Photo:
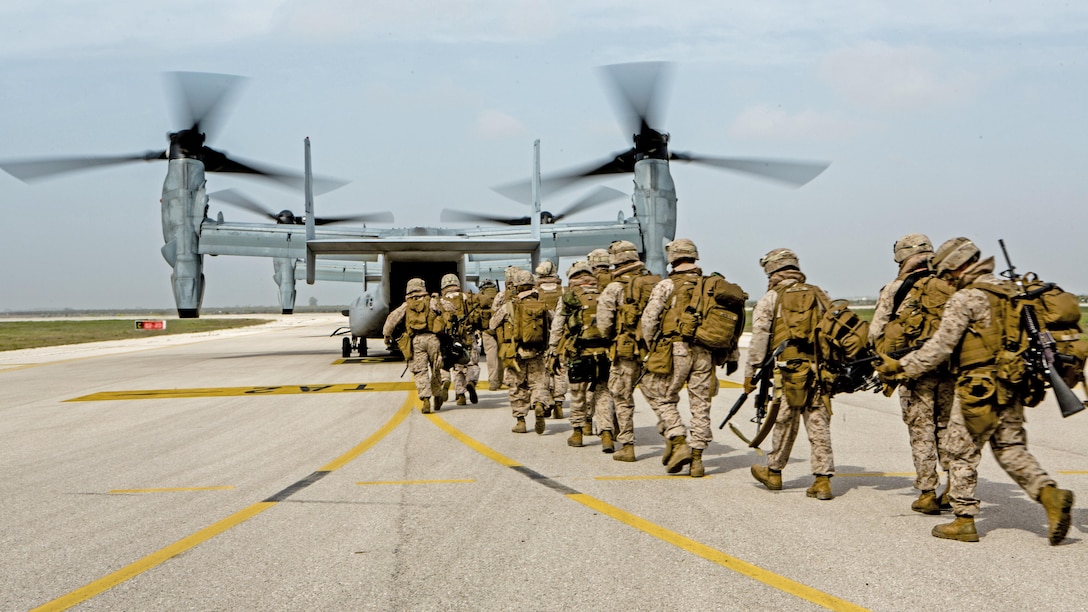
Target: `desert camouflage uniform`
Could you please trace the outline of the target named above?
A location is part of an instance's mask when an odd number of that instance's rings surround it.
[[[509,388],[512,384],[514,373],[513,369],[505,365],[498,355],[500,350],[500,345],[498,341],[496,329],[490,327],[490,320],[484,326],[491,337],[494,343],[494,353],[497,364],[496,369],[498,373],[497,375],[502,384]],[[492,304],[492,317],[501,310],[506,302],[506,290],[497,292]],[[499,384],[491,388],[490,383],[494,375],[489,371],[489,388],[494,389],[499,389]],[[489,356],[491,353],[490,349],[487,348]],[[490,369],[490,359],[488,362]]]
[[[445,386],[452,381],[455,396],[463,396],[466,392],[466,385],[470,383],[475,386],[478,382],[480,372],[479,363],[479,354],[476,342],[476,332],[478,325],[478,302],[474,294],[457,290],[444,293],[441,298],[450,305],[454,313],[460,320],[462,336],[453,340],[459,340],[469,353],[469,364],[454,364],[450,370],[441,370],[441,381]],[[461,297],[461,302],[467,312],[457,312],[454,299],[459,293]]]
[[[685,436],[686,431],[677,408],[680,390],[687,385],[691,418],[689,429],[688,443],[692,449],[705,449],[712,440],[710,413],[712,397],[717,394],[718,386],[713,354],[708,348],[675,339],[672,342],[673,369],[671,374],[659,375],[648,372],[641,383],[647,390],[647,399],[656,404],[659,418],[664,422],[664,437]],[[666,314],[674,288],[674,278],[690,275],[701,278],[702,270],[694,264],[683,264],[673,268],[668,277],[655,285],[640,322],[644,338],[654,338],[662,322],[662,316]],[[739,357],[735,348],[733,353],[726,361],[736,361]]]
[[[418,333],[412,337],[412,355],[408,366],[413,375],[419,398],[425,400],[443,393],[440,373],[442,362],[439,339],[434,333]],[[403,303],[390,313],[383,326],[383,335],[388,338],[392,336],[395,329],[406,317],[407,303]],[[432,296],[430,303],[433,312],[440,314],[444,311],[451,311],[453,306]]]
[[[898,389],[903,421],[907,425],[913,461],[916,472],[914,487],[921,491],[934,491],[939,484],[938,462],[946,473],[949,469],[949,460],[944,447],[949,443],[946,438],[948,421],[953,400],[955,384],[954,378],[944,368],[924,374],[916,379],[902,382]],[[905,280],[916,269],[907,271],[881,289],[870,326],[869,339],[871,344],[880,336],[891,318],[895,295]]]
[[[563,292],[561,279],[556,276],[546,276],[537,278],[536,285],[542,299],[546,301],[553,311],[558,308],[558,302]],[[558,370],[555,374],[548,373],[548,384],[552,397],[552,401],[548,402],[548,406],[556,404],[562,404],[570,386],[564,369],[561,364]],[[555,299],[556,303],[552,304],[550,299]]]
[[[479,296],[481,299],[480,336],[486,359],[488,379],[488,389],[497,391],[503,382],[503,369],[498,356],[498,344],[494,334],[488,327],[489,322],[492,311],[490,306],[494,304],[494,300],[498,293],[488,301],[488,308],[484,308],[483,300],[486,295],[485,290],[481,289]]]
[[[545,372],[543,351],[529,351],[518,347],[517,354],[512,363],[515,367],[506,367],[506,383],[509,387],[509,398],[514,418],[522,418],[528,415],[532,404],[539,403],[548,406],[552,401],[551,389],[548,384],[549,375]],[[497,296],[491,320],[488,329],[496,330],[505,323],[511,314],[511,308],[503,292]],[[536,288],[519,293],[515,299],[538,296]]]
[[[774,377],[774,397],[772,401],[779,402],[779,409],[774,426],[771,451],[768,455],[767,467],[779,472],[787,465],[792,448],[799,430],[799,421],[803,420],[811,448],[810,459],[812,473],[816,475],[830,475],[834,473],[834,462],[831,444],[830,423],[830,411],[822,399],[818,390],[814,390],[808,406],[790,406],[782,393],[781,369],[776,367]],[[777,309],[778,291],[787,286],[799,282],[804,282],[804,275],[798,271],[774,272],[769,282],[770,289],[762,296],[753,309],[752,332],[745,370],[745,378],[751,378],[769,350],[772,329]]]
[[[977,468],[981,459],[981,451],[988,440],[998,463],[1014,481],[1024,489],[1032,499],[1039,500],[1040,491],[1047,486],[1058,486],[1027,449],[1023,405],[1016,393],[1011,393],[1007,404],[998,404],[995,393],[990,408],[997,412],[998,422],[974,437],[969,431],[964,417],[962,397],[956,392],[948,427],[946,451],[950,458],[950,498],[956,516],[978,516],[980,501],[975,495],[977,480]],[[985,292],[978,288],[966,287],[954,293],[947,303],[937,332],[918,350],[902,358],[900,363],[906,376],[915,377],[933,370],[955,354],[962,338],[973,329],[984,329],[989,326],[991,318],[990,301]],[[977,265],[982,274],[974,282],[980,284],[998,285],[1007,282],[994,277],[992,258]],[[963,380],[964,375],[980,368],[958,372],[959,380]],[[954,369],[957,358],[953,357]]]
[[[597,431],[612,430],[612,400],[605,382],[593,383],[588,382],[572,383],[567,382],[571,398],[569,418],[572,428],[580,428],[592,419]],[[554,311],[549,338],[549,350],[555,354],[558,344],[571,332],[566,324],[562,299]],[[569,292],[582,291],[597,292],[595,280],[590,280],[588,284],[577,284],[572,280]],[[590,351],[579,352],[576,354],[593,354],[604,353],[603,348]],[[563,355],[558,355],[559,360],[563,360]]]

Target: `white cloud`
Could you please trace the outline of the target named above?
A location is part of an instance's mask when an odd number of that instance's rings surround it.
[[[520,121],[510,115],[497,110],[487,109],[479,114],[474,125],[474,131],[486,139],[493,140],[520,136],[526,133],[526,128]]]
[[[871,122],[852,119],[836,115],[807,111],[791,114],[782,110],[760,105],[747,108],[741,112],[729,127],[731,137],[742,138],[784,140],[830,140],[846,138],[866,130],[871,130],[878,127]]]

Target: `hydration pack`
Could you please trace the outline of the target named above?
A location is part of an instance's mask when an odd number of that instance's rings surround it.
[[[524,298],[514,299],[510,302],[513,327],[512,332],[512,339],[518,348],[530,350],[543,350],[547,343],[547,305],[543,300],[533,296]]]
[[[688,294],[687,304],[680,313],[679,330],[681,337],[709,349],[731,351],[736,347],[745,322],[744,306],[749,296],[739,286],[728,281],[720,274],[715,272],[698,280]]]
[[[796,282],[775,290],[778,294],[775,318],[773,324],[773,334],[772,347],[787,341],[787,347],[783,352],[781,361],[797,358],[812,359],[815,355],[816,347],[816,332],[824,313],[829,307],[821,289],[803,282]]]
[[[920,344],[932,336],[939,326],[942,312],[947,301],[955,291],[955,287],[946,281],[926,271],[923,275],[908,278],[901,286],[893,302],[891,316],[881,335],[874,342],[877,352],[886,354]]]
[[[431,305],[431,297],[427,295],[410,296],[405,299],[406,308],[405,319],[405,327],[409,336],[414,336],[423,333],[441,333],[444,328],[444,321],[442,316],[435,312]]]
[[[616,336],[614,344],[615,352],[614,358],[637,359],[641,357],[642,352],[645,348],[646,339],[642,338],[640,322],[641,315],[647,305],[654,286],[661,281],[661,277],[655,274],[650,274],[643,268],[640,273],[628,279],[624,285],[620,302],[617,306],[616,319]]]

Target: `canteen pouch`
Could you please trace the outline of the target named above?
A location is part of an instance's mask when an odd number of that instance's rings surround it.
[[[660,341],[654,346],[645,363],[646,370],[655,374],[671,374],[673,366],[672,342],[666,341]]]
[[[965,425],[972,437],[977,438],[992,432],[996,429],[999,421],[996,409],[998,385],[992,372],[985,370],[977,370],[962,374],[957,382],[956,391],[961,403],[961,410]]]
[[[809,361],[801,360],[791,360],[785,365],[779,368],[779,372],[782,385],[782,394],[788,406],[792,408],[804,408],[810,406],[814,389],[814,373]]]

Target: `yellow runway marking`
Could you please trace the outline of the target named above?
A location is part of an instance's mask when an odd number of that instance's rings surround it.
[[[646,475],[624,476],[600,476],[594,477],[594,480],[605,481],[623,481],[646,480],[659,480],[676,479],[679,477],[683,476],[683,480],[690,482],[690,476],[678,474],[676,475]],[[704,476],[703,479],[708,479],[713,476]]]
[[[298,483],[274,496],[275,501],[266,500],[254,504],[125,567],[35,609],[40,610],[65,610],[100,594],[216,536],[272,507],[299,487]],[[326,473],[341,467],[378,442],[404,420],[418,401],[416,393],[410,393],[404,403],[385,425],[357,446],[314,474],[319,478],[311,477],[307,483],[315,481]]]
[[[412,391],[416,389],[413,382],[377,382],[371,383],[296,385],[244,387],[200,388],[155,390],[142,390],[101,392],[66,400],[70,402],[180,398],[233,397],[271,395],[318,394],[354,392],[379,392]]]
[[[591,496],[576,491],[532,470],[473,439],[450,424],[437,414],[428,414],[428,418],[439,427],[469,447],[501,464],[512,468],[586,506],[654,537],[772,587],[832,610],[866,610],[856,605],[736,558],[636,516]]]
[[[839,477],[913,477],[917,475],[913,472],[870,472],[868,473],[835,473],[834,476]]]
[[[743,384],[737,382],[721,379],[718,380],[720,388],[743,388]]]
[[[156,488],[134,489],[125,489],[109,490],[110,494],[154,493],[171,492],[209,491],[230,490],[234,489],[235,486],[210,486],[206,487],[192,487],[170,488]]]
[[[435,484],[464,483],[475,483],[477,479],[448,479],[446,480],[417,480],[395,481],[363,481],[354,483],[357,485],[412,485]]]
[[[1083,475],[1088,474],[1088,471],[1066,470],[1061,470],[1057,473],[1067,475]]]

